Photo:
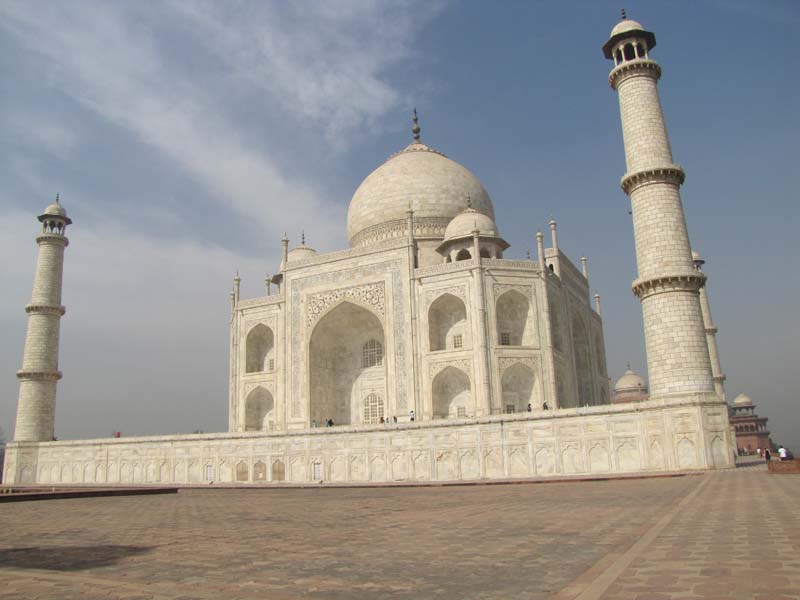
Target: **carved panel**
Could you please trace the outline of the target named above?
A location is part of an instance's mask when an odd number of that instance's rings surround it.
[[[522,364],[528,367],[538,376],[539,368],[539,357],[501,357],[497,359],[499,370],[501,374],[510,367],[518,363]]]
[[[467,289],[465,285],[458,285],[460,286],[455,286],[443,288],[439,288],[426,291],[425,297],[426,311],[434,301],[443,295],[448,294],[455,296],[462,300],[467,305]]]
[[[437,374],[446,368],[451,366],[458,369],[471,376],[472,368],[472,358],[463,358],[461,359],[455,359],[438,361],[429,364],[429,379],[433,379]]]
[[[515,290],[525,296],[529,301],[533,301],[532,287],[530,285],[512,284],[496,284],[493,286],[495,299],[497,299],[509,290]]]
[[[328,308],[342,300],[351,300],[357,303],[368,306],[376,310],[381,316],[385,316],[385,287],[383,281],[369,284],[322,292],[308,296],[306,308],[308,326],[312,326]]]

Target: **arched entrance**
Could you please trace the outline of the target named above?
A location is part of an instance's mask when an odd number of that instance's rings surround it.
[[[245,404],[245,431],[265,431],[269,429],[269,422],[272,418],[273,409],[274,405],[273,398],[269,391],[261,386],[257,387],[248,394]]]
[[[524,295],[515,290],[510,290],[499,297],[496,304],[496,315],[498,338],[498,344],[503,345],[517,346],[533,344],[531,328],[529,321],[530,303]]]
[[[432,383],[432,405],[434,418],[460,418],[475,416],[475,407],[469,378],[466,373],[455,367],[447,367],[437,374]]]
[[[371,311],[349,302],[343,302],[324,316],[314,328],[309,347],[310,383],[310,420],[322,425],[332,418],[334,425],[355,424],[373,421],[373,398],[386,399],[386,366],[384,330],[380,321]],[[388,407],[382,406],[382,413]]]
[[[534,374],[529,367],[521,363],[516,363],[504,371],[501,382],[502,388],[502,397],[503,401],[502,410],[505,413],[526,412],[529,404],[535,409],[540,408],[540,403],[536,400]]]

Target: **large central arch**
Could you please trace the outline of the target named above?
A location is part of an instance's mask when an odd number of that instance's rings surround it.
[[[326,314],[317,324],[312,332],[309,347],[309,419],[321,425],[331,419],[335,425],[355,424],[374,421],[375,416],[387,414],[385,339],[383,325],[369,309],[344,301]]]

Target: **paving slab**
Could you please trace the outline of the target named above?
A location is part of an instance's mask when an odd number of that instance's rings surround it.
[[[172,495],[92,498],[63,501],[4,504],[0,511],[0,598],[142,598],[165,599],[254,598],[286,599],[449,598],[712,598],[800,598],[800,526],[796,512],[800,477],[768,475],[765,470],[742,469],[687,477],[499,486],[327,489],[324,494],[302,489],[218,490],[188,489]]]

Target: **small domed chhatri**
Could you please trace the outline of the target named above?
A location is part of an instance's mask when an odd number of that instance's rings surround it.
[[[648,389],[646,381],[628,365],[628,367],[624,374],[619,378],[614,386],[614,402],[617,403],[640,401],[647,399],[648,395]]]
[[[67,216],[67,212],[60,203],[60,196],[58,193],[54,202],[47,206],[43,213],[37,218],[41,223],[51,217],[58,217],[68,225],[72,223],[71,219]]]
[[[301,235],[301,244],[288,252],[287,260],[292,262],[306,259],[317,255],[317,251],[306,244],[304,231]]]
[[[743,393],[737,396],[734,400],[733,404],[739,406],[749,406],[753,405],[752,399],[748,396]]]
[[[472,236],[474,231],[478,231],[480,235],[494,236],[498,236],[497,226],[492,218],[477,211],[471,208],[468,208],[452,219],[445,231],[444,238],[446,242],[458,238],[468,236]]]
[[[348,212],[348,238],[351,247],[366,246],[387,238],[406,235],[406,214],[410,207],[414,214],[415,237],[443,240],[446,226],[451,219],[470,206],[493,220],[495,215],[493,205],[489,195],[475,175],[467,169],[438,151],[422,143],[419,138],[416,111],[414,117],[414,138],[411,144],[393,155],[364,179],[353,195]]]

